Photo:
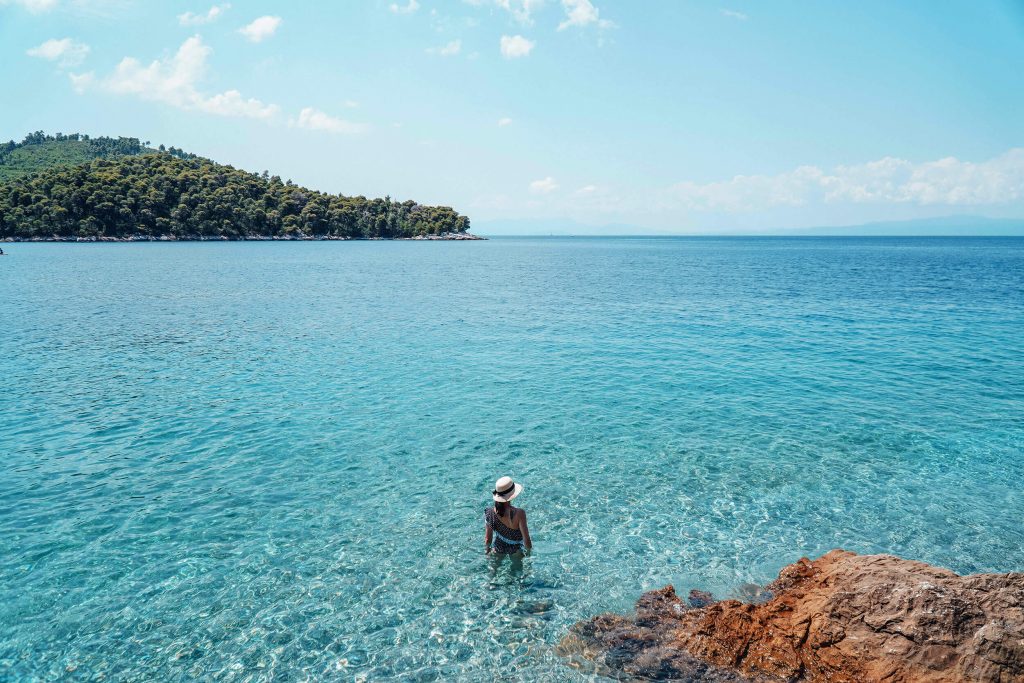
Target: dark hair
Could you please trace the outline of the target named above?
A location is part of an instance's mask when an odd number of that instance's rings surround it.
[[[509,503],[505,502],[495,501],[494,506],[496,513],[500,516],[504,516],[508,508]]]

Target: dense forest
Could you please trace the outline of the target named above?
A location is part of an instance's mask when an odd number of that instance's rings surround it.
[[[131,150],[144,146],[135,139],[121,137],[118,142],[104,138],[110,156],[74,166],[61,164],[0,183],[0,239],[153,238],[157,237],[242,239],[260,237],[313,238],[391,238],[463,233],[469,229],[469,220],[448,207],[426,206],[414,202],[332,195],[300,187],[273,175],[249,173],[173,149],[140,153]],[[3,146],[0,156],[11,154],[25,145]]]
[[[51,136],[40,131],[27,135],[19,144],[12,140],[0,144],[0,183],[57,166],[73,166],[100,158],[113,158],[158,151],[149,147],[149,142],[141,142],[138,138],[122,137],[117,138],[103,137],[92,137],[88,135],[59,133]],[[162,145],[160,150],[184,158],[195,157],[176,148],[164,149]]]

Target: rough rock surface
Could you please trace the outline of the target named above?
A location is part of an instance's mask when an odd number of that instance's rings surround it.
[[[576,624],[560,645],[561,653],[577,663],[586,662],[604,674],[645,679],[728,682],[827,681],[834,683],[943,683],[953,681],[1024,682],[1024,573],[960,576],[950,571],[886,555],[862,555],[836,549],[812,562],[805,558],[784,568],[760,604],[728,600],[715,602],[708,594],[692,591],[687,605],[670,586],[642,595],[633,618],[607,614]]]

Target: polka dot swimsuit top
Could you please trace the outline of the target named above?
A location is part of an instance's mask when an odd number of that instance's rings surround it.
[[[524,545],[522,533],[519,528],[511,529],[503,523],[492,506],[485,510],[485,520],[488,527],[492,530],[494,550],[501,553],[513,553],[522,549]],[[510,510],[510,515],[514,521],[515,510]]]

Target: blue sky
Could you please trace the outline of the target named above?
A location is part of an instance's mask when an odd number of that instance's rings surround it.
[[[34,130],[137,136],[255,171],[267,170],[319,190],[447,204],[469,215],[481,231],[512,231],[510,221],[572,231],[609,224],[641,232],[706,232],[831,225],[958,214],[1024,218],[1024,2],[1016,0],[805,2],[786,1],[438,0],[159,2],[120,0],[0,0],[0,138],[19,138]]]

